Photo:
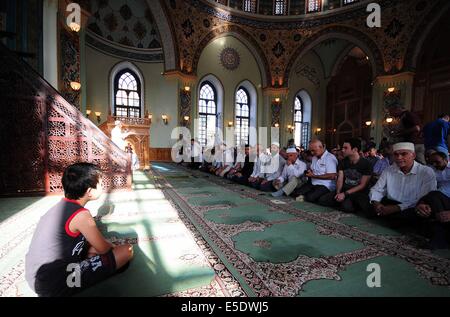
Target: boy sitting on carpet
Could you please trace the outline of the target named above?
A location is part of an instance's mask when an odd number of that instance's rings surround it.
[[[70,296],[107,278],[129,262],[133,255],[132,245],[125,245],[115,246],[106,240],[97,227],[95,221],[88,210],[83,207],[87,202],[98,199],[102,193],[101,170],[93,164],[87,163],[77,163],[68,167],[63,174],[62,181],[65,197],[41,217],[34,234],[26,258],[25,270],[27,283],[39,296]]]

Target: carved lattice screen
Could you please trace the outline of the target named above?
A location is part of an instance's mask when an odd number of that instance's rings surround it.
[[[66,100],[37,73],[33,69],[4,46],[0,44],[0,94],[1,98],[0,113],[0,168],[0,194],[28,194],[34,192],[46,193],[62,191],[61,179],[62,173],[67,166],[73,163],[83,161],[91,162],[100,166],[104,172],[103,179],[104,186],[107,190],[116,189],[131,189],[131,166],[130,157],[122,151],[101,131],[89,120],[85,118],[77,109]]]

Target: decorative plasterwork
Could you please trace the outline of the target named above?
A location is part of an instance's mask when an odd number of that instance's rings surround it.
[[[236,49],[229,47],[227,47],[221,50],[220,54],[219,59],[222,66],[226,69],[232,71],[236,70],[239,67],[240,63],[240,56]]]
[[[144,49],[148,49],[161,48],[161,42],[150,8],[145,0],[136,0],[132,1],[118,0],[100,0],[100,1],[90,1],[90,9],[91,15],[88,21],[88,29],[100,36],[112,42],[127,46]]]
[[[405,83],[412,83],[415,74],[412,72],[403,72],[405,73],[400,73],[395,75],[387,76],[380,76],[375,79],[374,84],[382,88],[397,87]]]
[[[184,73],[195,74],[199,58],[203,50],[209,42],[231,31],[238,33],[252,46],[251,53],[257,52],[261,54],[258,58],[264,61],[265,71],[267,75],[267,84],[263,87],[286,87],[292,66],[298,58],[299,54],[305,54],[312,44],[319,44],[321,39],[327,34],[333,33],[362,48],[371,60],[374,76],[398,73],[405,70],[405,56],[413,35],[424,18],[435,7],[442,6],[445,1],[439,0],[434,1],[414,0],[386,0],[377,2],[382,6],[381,28],[368,28],[366,22],[368,15],[365,4],[334,14],[318,15],[314,17],[300,17],[296,19],[260,19],[243,15],[239,15],[218,8],[205,1],[197,0],[172,0],[165,6],[169,19],[172,24],[172,29],[178,48],[178,55],[180,59],[179,68]]]

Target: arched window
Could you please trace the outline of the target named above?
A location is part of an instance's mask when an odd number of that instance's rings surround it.
[[[317,12],[321,11],[321,0],[308,0],[307,5],[307,13]]]
[[[274,5],[274,14],[277,15],[285,15],[287,11],[287,0],[275,0]]]
[[[294,136],[295,144],[299,146],[300,145],[302,145],[302,141],[304,142],[304,140],[302,140],[302,134],[303,116],[303,106],[301,98],[298,96],[296,96],[294,104]]]
[[[294,105],[293,106],[294,135],[295,144],[305,146],[307,145],[311,138],[311,130],[310,125],[312,117],[312,100],[309,94],[306,90],[302,89],[297,92],[293,101]]]
[[[215,135],[217,123],[217,102],[216,91],[214,87],[210,82],[206,81],[202,85],[200,89],[199,100],[199,142],[202,146],[206,146],[209,140],[213,139]]]
[[[114,79],[114,116],[127,117],[141,117],[141,84],[138,77],[132,70],[128,69],[124,69],[117,73]]]
[[[249,138],[250,116],[250,105],[249,94],[245,88],[239,87],[236,93],[236,97],[235,112],[235,140],[236,146],[249,143]]]

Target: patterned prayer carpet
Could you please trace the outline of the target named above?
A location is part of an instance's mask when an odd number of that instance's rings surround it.
[[[194,229],[183,213],[179,213],[155,186],[152,180],[142,172],[138,172],[133,175],[133,192],[117,192],[103,196],[100,200],[89,203],[85,206],[97,215],[99,227],[111,241],[133,243],[135,254],[133,261],[127,270],[79,294],[79,296],[246,296],[238,283],[213,252],[203,238]],[[0,296],[36,296],[31,290],[24,279],[24,260],[33,232],[40,217],[53,205],[60,200],[62,196],[49,196],[42,198],[14,198],[0,199]]]
[[[297,202],[290,198],[275,199],[269,195],[202,172],[189,170],[175,164],[154,164],[149,175],[154,177],[156,184],[162,191],[192,223],[238,282],[248,296],[450,296],[450,250],[432,252],[425,248],[426,238],[413,233],[409,227],[389,224],[380,220],[372,220],[304,202]],[[368,287],[367,280],[372,281],[372,264],[377,264],[380,269],[380,287]]]
[[[395,226],[307,203],[296,202],[290,198],[275,199],[271,196],[217,177],[186,169],[175,164],[163,164],[157,163],[149,173],[135,172],[132,192],[114,192],[86,205],[97,217],[100,228],[111,241],[132,243],[135,248],[135,258],[127,270],[83,292],[80,296],[450,296],[450,251],[431,252],[423,247],[426,242],[423,237],[412,234],[407,228]],[[35,296],[24,281],[24,258],[37,222],[44,213],[62,197],[49,196],[42,198],[0,198],[0,296]],[[370,272],[367,265],[377,263],[381,270],[381,287],[369,288],[366,282]]]

